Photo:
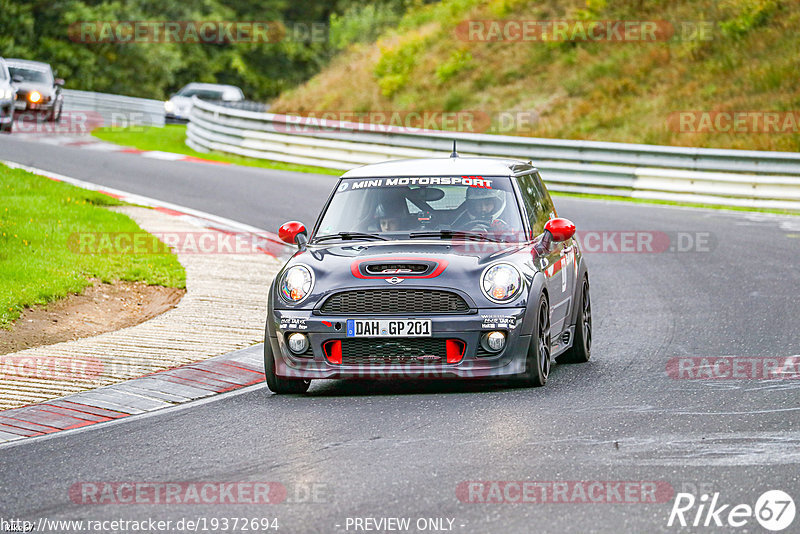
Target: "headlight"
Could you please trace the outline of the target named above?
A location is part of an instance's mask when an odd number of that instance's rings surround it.
[[[31,103],[37,103],[41,101],[42,100],[42,96],[40,92],[36,91],[32,91],[28,94],[28,98]]]
[[[314,279],[313,274],[310,268],[304,265],[295,265],[287,270],[282,277],[280,285],[280,293],[283,300],[289,303],[297,303],[301,301],[309,295],[314,284]]]
[[[174,106],[173,102],[169,101],[166,101],[164,104],[164,108],[167,113],[168,111],[168,113],[173,111],[175,106]]]
[[[488,299],[497,303],[503,303],[509,301],[518,295],[522,286],[522,279],[518,269],[509,264],[500,263],[489,266],[483,273],[481,279],[481,289]]]
[[[2,94],[2,98],[5,99],[13,99],[14,97],[14,91],[11,89],[6,89]]]

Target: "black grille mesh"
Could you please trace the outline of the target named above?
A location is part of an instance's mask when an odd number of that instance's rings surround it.
[[[469,306],[461,296],[451,292],[439,290],[409,289],[383,289],[379,290],[357,290],[342,292],[331,296],[323,305],[321,309],[323,314],[373,315],[397,314],[401,313],[430,314],[462,313],[469,310]]]
[[[429,269],[429,265],[425,264],[387,263],[383,264],[377,264],[367,265],[365,271],[370,274],[380,274],[387,270],[394,270],[409,271],[401,274],[409,274],[420,275],[426,273]]]
[[[476,355],[475,355],[477,358],[490,357],[498,355],[498,352],[491,352],[487,350],[483,347],[481,343],[478,343],[478,345],[476,351]]]
[[[370,339],[348,339],[342,340],[342,365],[394,365],[411,364],[418,365],[446,363],[446,340],[441,338],[397,338],[392,340]],[[421,356],[433,356],[433,358],[418,358]]]

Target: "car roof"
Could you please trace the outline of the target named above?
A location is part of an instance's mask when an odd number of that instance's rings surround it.
[[[433,158],[397,160],[367,165],[353,169],[345,173],[341,178],[416,176],[514,176],[528,173],[536,169],[531,163],[512,159],[477,157],[451,157],[447,158]]]
[[[51,66],[47,63],[29,60],[18,59],[14,58],[6,58],[6,62],[9,67],[21,67],[34,70],[41,70],[43,71],[51,69]]]
[[[235,89],[241,91],[239,87],[233,85],[219,84],[206,83],[196,82],[192,82],[181,88],[184,89],[190,88],[205,89]]]

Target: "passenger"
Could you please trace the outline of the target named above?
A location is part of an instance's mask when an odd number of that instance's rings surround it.
[[[384,201],[376,207],[375,218],[377,219],[379,228],[381,232],[390,232],[401,231],[407,229],[407,223],[409,215],[405,205],[405,200],[400,198],[400,201]]]

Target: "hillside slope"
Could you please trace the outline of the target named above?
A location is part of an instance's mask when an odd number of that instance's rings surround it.
[[[492,127],[481,131],[553,138],[580,139],[690,146],[800,151],[800,33],[800,4],[795,0],[627,0],[618,2],[566,0],[537,1],[523,0],[448,0],[410,10],[397,27],[383,34],[376,43],[352,45],[308,83],[284,94],[272,105],[275,111],[305,114],[331,110],[342,113],[381,110],[412,110],[432,113],[455,111],[475,112],[492,118]],[[641,37],[621,38],[615,29],[601,33],[589,24],[593,21],[640,21]],[[551,21],[535,32],[513,40],[522,21]],[[582,31],[604,36],[593,42]],[[553,21],[568,28],[559,34]],[[649,33],[644,22],[657,29]]]

